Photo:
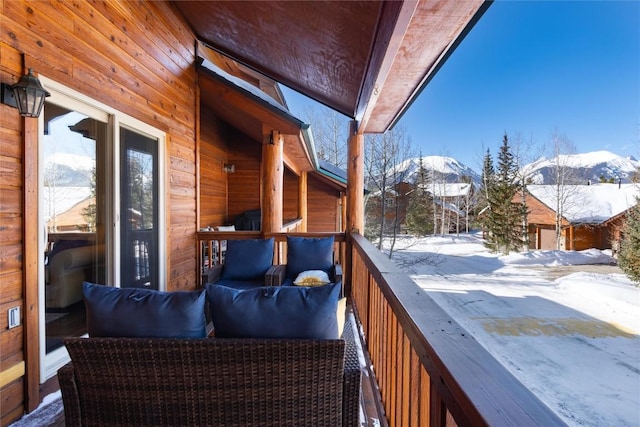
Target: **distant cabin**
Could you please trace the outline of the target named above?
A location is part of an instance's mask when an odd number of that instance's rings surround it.
[[[567,250],[604,249],[616,249],[621,239],[621,229],[629,209],[636,205],[640,190],[636,184],[619,184],[602,183],[587,185],[567,185],[559,188],[554,185],[527,185],[526,203],[528,212],[527,218],[530,249],[552,250],[557,248],[555,227],[557,211],[561,216],[561,249]],[[521,194],[514,197],[514,202],[521,203]]]

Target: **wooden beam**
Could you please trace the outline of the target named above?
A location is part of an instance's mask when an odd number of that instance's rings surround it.
[[[385,84],[408,29],[419,1],[412,1],[386,2],[382,11],[371,61],[380,66],[376,67],[369,67],[363,87],[363,91],[369,96],[361,96],[356,114],[356,118],[361,124],[362,129],[366,128],[381,91]]]
[[[24,118],[24,154],[23,158],[24,176],[24,225],[23,229],[24,237],[24,265],[23,274],[24,310],[24,336],[26,371],[25,383],[26,391],[25,411],[30,412],[36,409],[40,402],[39,385],[40,381],[39,312],[38,283],[39,285],[38,268],[39,261],[38,232],[38,120]]]
[[[202,143],[201,138],[201,100],[200,98],[201,94],[199,86],[196,81],[194,89],[195,93],[195,136],[195,161],[196,173],[195,177],[196,189],[195,193],[196,201],[196,228],[198,229],[202,226],[201,217],[201,174],[202,176],[201,169],[202,166],[201,161],[201,147]],[[169,170],[169,164],[164,164],[166,170]],[[198,48],[198,43],[196,40],[196,51]],[[169,194],[166,194],[167,200],[169,199]],[[198,75],[196,73],[196,79],[198,79]],[[199,273],[195,276],[198,277]]]
[[[283,223],[283,170],[284,166],[283,161],[283,137],[278,131],[272,131],[267,142],[263,146],[263,180],[262,221],[262,230],[264,233],[281,231]]]
[[[308,205],[307,201],[308,193],[308,173],[304,170],[299,177],[298,193],[298,217],[302,219],[302,223],[300,225],[300,232],[307,232],[308,214]]]
[[[358,125],[356,121],[351,121],[350,124],[348,146],[347,183],[347,221],[346,228],[347,232],[357,231],[358,233],[363,234],[364,228],[364,135],[357,131]]]
[[[347,219],[346,221],[347,213],[347,200],[346,193],[341,191],[340,196],[341,217],[340,220],[340,231],[344,232],[346,229]]]
[[[302,172],[302,170],[290,156],[283,150],[283,161],[284,163],[295,175],[300,176]]]

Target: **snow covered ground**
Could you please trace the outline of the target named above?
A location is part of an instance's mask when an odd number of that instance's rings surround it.
[[[540,251],[502,256],[487,252],[477,234],[416,239],[403,235],[396,244],[394,259],[428,293],[512,373],[571,426],[640,426],[640,289],[615,268],[608,265],[614,262],[607,251],[591,250],[578,252]]]

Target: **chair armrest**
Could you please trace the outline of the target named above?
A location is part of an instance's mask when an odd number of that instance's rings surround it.
[[[205,286],[208,282],[213,284],[219,282],[224,265],[218,264],[210,268],[203,271],[202,276],[202,282]]]
[[[286,271],[286,265],[274,265],[269,268],[265,274],[265,286],[281,286],[284,280]]]
[[[354,336],[353,326],[347,321],[342,337],[345,342],[345,353],[343,383],[343,427],[359,427],[360,395],[361,391],[362,371],[358,354],[358,346],[355,340],[360,338]]]
[[[342,281],[343,272],[342,269],[341,264],[335,264],[333,270],[333,280],[334,284],[336,282]]]
[[[58,370],[57,375],[62,396],[65,420],[66,425],[71,426],[78,426],[82,424],[81,419],[80,400],[73,367],[72,363],[68,363]]]

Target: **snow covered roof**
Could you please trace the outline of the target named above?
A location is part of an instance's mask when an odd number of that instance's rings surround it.
[[[54,216],[60,215],[69,210],[79,203],[92,196],[90,187],[44,187],[43,196],[43,212],[45,221],[47,221]]]
[[[347,183],[347,175],[345,170],[338,167],[327,161],[322,159],[318,159],[318,172],[322,174],[340,182],[346,185]]]
[[[243,80],[228,73],[207,59],[203,59],[201,66],[211,72],[226,80],[230,83],[242,89],[250,94],[254,97],[264,102],[277,109],[282,113],[289,116],[293,119],[302,122],[290,113],[286,108],[273,98],[260,89]]]
[[[640,196],[640,187],[636,184],[617,184],[600,183],[589,185],[571,185],[561,186],[559,193],[556,185],[527,185],[528,192],[554,211],[556,211],[557,199],[561,200],[563,217],[573,224],[600,224],[634,206],[637,202],[636,198]]]
[[[472,185],[468,183],[439,183],[430,183],[426,184],[426,191],[432,194],[432,196],[439,198],[452,197],[463,197],[468,195],[471,189]]]

